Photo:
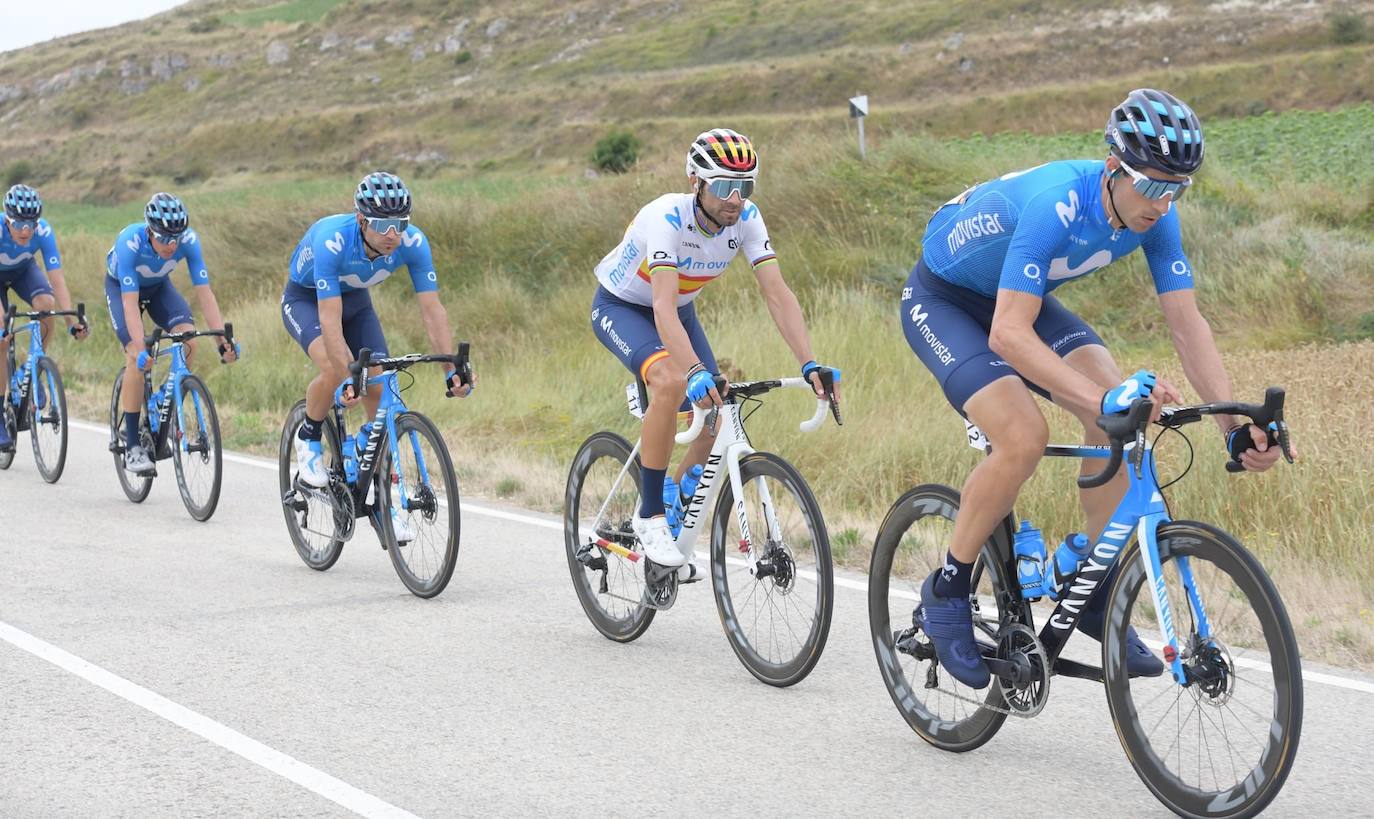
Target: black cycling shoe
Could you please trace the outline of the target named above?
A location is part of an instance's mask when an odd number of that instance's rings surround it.
[[[958,681],[973,689],[982,689],[989,685],[991,676],[974,637],[971,606],[967,598],[946,598],[935,594],[934,586],[940,572],[936,569],[921,586],[921,603],[915,614],[915,624],[924,631],[934,645],[939,663]]]
[[[1126,652],[1128,676],[1133,677],[1156,677],[1164,673],[1165,665],[1140,639],[1134,627],[1128,626]],[[1094,606],[1090,603],[1089,607],[1085,608],[1078,622],[1078,630],[1101,643],[1103,624],[1103,606]]]

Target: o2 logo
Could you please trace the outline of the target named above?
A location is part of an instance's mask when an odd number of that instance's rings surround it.
[[[1033,263],[1029,263],[1023,268],[1023,273],[1029,280],[1037,282],[1041,280],[1042,271],[1039,265]]]
[[[1190,276],[1191,274],[1187,264],[1182,260],[1175,260],[1171,266],[1171,272],[1176,275],[1183,276]]]

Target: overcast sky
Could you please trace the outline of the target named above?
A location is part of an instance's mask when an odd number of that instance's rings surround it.
[[[110,26],[146,17],[179,5],[186,0],[0,0],[0,51],[11,50],[61,36]]]

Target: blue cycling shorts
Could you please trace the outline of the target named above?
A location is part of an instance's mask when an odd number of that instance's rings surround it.
[[[0,271],[0,315],[8,309],[7,293],[11,288],[24,301],[31,306],[34,298],[39,295],[53,293],[49,281],[39,266],[36,258],[31,258],[25,266],[13,271]]]
[[[948,402],[963,416],[965,403],[976,393],[997,379],[1011,375],[1019,376],[1028,387],[1045,398],[1051,398],[1046,390],[1024,378],[989,348],[989,337],[996,300],[946,281],[928,269],[923,260],[918,262],[908,279],[902,293],[901,318],[907,342],[920,360],[937,378]],[[1062,358],[1073,350],[1089,345],[1105,346],[1093,329],[1052,295],[1046,295],[1033,328],[1038,337]]]
[[[194,323],[192,311],[184,297],[168,282],[164,282],[139,291],[140,310],[148,315],[156,325],[168,332],[178,325]],[[115,333],[123,348],[132,340],[128,332],[119,281],[106,275],[104,282],[107,305]]]
[[[361,349],[368,348],[378,357],[387,357],[389,353],[383,330],[367,289],[348,291],[342,295],[342,312],[341,321],[344,338],[355,359]],[[311,343],[322,335],[316,290],[288,281],[281,300],[282,321],[287,331],[307,353]]]
[[[642,381],[648,369],[656,362],[668,356],[657,330],[652,307],[635,304],[619,299],[602,287],[598,287],[591,309],[591,324],[597,338],[633,374]],[[718,372],[718,366],[704,331],[697,318],[694,302],[678,308],[678,316],[699,361],[712,373]],[[684,400],[682,411],[690,410],[690,405]]]

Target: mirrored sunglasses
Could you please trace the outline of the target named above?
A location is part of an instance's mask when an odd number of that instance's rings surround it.
[[[32,219],[22,220],[5,217],[12,229],[19,230],[24,230],[35,229],[37,225],[37,220]]]
[[[366,221],[369,228],[374,231],[380,234],[385,234],[394,230],[398,236],[403,235],[409,227],[409,218],[367,218]]]
[[[152,237],[160,243],[165,245],[176,244],[180,242],[180,234],[176,234],[164,233],[154,229],[150,228],[150,233]]]
[[[727,199],[738,190],[741,201],[749,199],[752,195],[755,187],[755,181],[747,179],[719,179],[709,182],[708,189],[715,197],[722,199]]]
[[[1178,202],[1183,196],[1192,183],[1191,177],[1176,181],[1161,180],[1150,177],[1132,168],[1124,162],[1120,162],[1120,166],[1132,177],[1134,189],[1143,196],[1149,199],[1156,200],[1169,196],[1173,202]]]

